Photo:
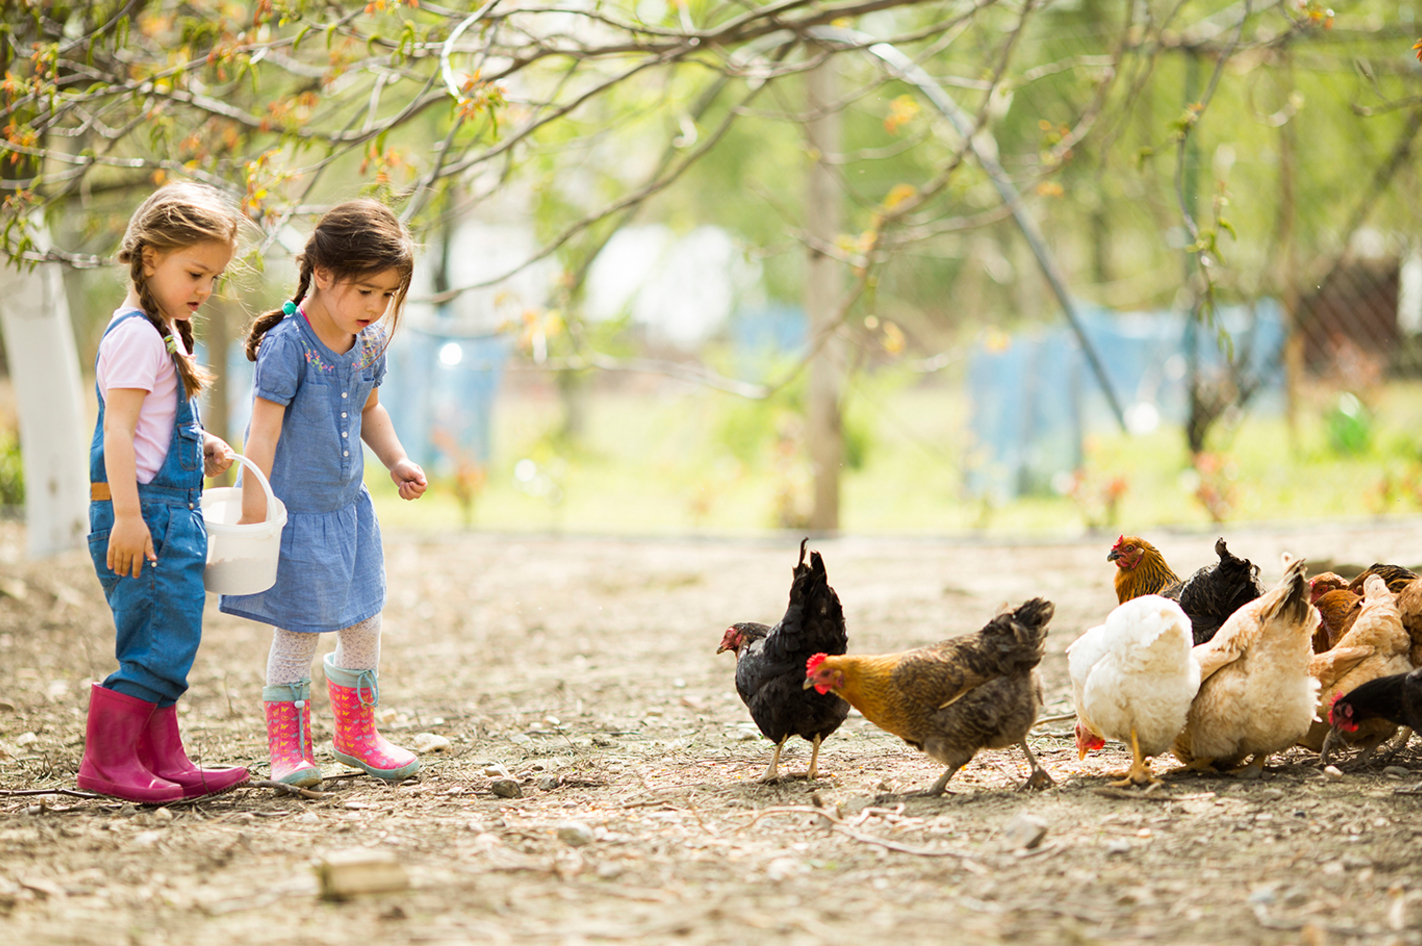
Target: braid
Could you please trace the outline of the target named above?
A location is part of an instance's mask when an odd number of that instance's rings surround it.
[[[172,334],[171,327],[161,318],[159,306],[146,282],[141,244],[130,259],[130,277],[139,297],[145,316],[160,334],[169,350],[179,377],[183,384],[185,397],[190,398],[197,396],[214,378],[212,374],[197,364],[192,357],[178,350],[171,344]],[[188,352],[193,351],[193,331],[189,320],[176,320],[179,334]]]
[[[286,315],[283,309],[275,309],[257,317],[249,329],[245,347],[245,353],[249,361],[256,362],[260,344],[267,332],[283,321]],[[290,301],[298,305],[308,292],[312,276],[312,263],[303,257],[301,261],[298,288]]]

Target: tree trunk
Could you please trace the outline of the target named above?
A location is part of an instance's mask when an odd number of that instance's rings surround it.
[[[807,73],[807,109],[813,116],[806,126],[806,136],[813,160],[809,174],[805,221],[811,243],[806,271],[805,302],[811,344],[817,346],[809,367],[808,420],[808,444],[813,473],[813,503],[808,527],[818,531],[833,531],[839,528],[840,473],[843,456],[841,397],[845,359],[843,339],[839,332],[839,306],[842,293],[842,275],[839,262],[817,250],[816,245],[833,245],[841,227],[840,192],[832,171],[823,156],[839,153],[841,132],[840,113],[828,111],[836,97],[836,79],[830,61]]]
[[[0,322],[17,402],[25,484],[28,551],[32,557],[48,556],[81,545],[88,531],[88,474],[86,421],[76,347],[59,263],[46,263],[25,271],[10,265],[0,266]]]

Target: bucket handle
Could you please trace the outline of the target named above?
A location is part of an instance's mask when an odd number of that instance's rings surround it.
[[[265,522],[271,522],[274,518],[276,498],[267,478],[262,472],[255,462],[234,451],[230,454],[234,460],[238,461],[254,474],[265,493],[267,502]]]

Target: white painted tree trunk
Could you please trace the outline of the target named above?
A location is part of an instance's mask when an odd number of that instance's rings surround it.
[[[28,550],[32,557],[48,556],[80,545],[88,533],[88,437],[78,357],[59,263],[48,263],[24,271],[0,260],[0,327],[3,331],[8,367],[17,400],[25,485]]]
[[[840,476],[844,453],[841,410],[841,392],[846,354],[843,336],[839,330],[839,308],[843,291],[843,265],[811,245],[806,269],[805,304],[811,342],[819,346],[809,365],[808,416],[808,440],[813,473],[813,504],[808,525],[817,531],[833,531],[839,528]],[[831,59],[807,74],[807,108],[813,117],[806,123],[806,138],[814,160],[809,172],[805,219],[807,235],[823,244],[832,245],[838,237],[842,217],[840,188],[825,157],[840,152],[840,114],[829,110],[836,99],[837,84]]]

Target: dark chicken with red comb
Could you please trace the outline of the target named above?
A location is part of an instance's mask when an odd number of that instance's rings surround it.
[[[816,778],[819,744],[839,727],[849,713],[849,705],[835,696],[804,689],[806,659],[816,653],[844,654],[847,648],[847,635],[841,602],[828,583],[824,562],[819,552],[811,552],[809,565],[805,561],[805,545],[802,541],[799,562],[794,570],[789,604],[782,620],[773,627],[748,622],[735,624],[726,630],[717,653],[730,650],[737,654],[736,687],[762,734],[775,743],[774,755],[761,780],[777,779],[779,759],[785,742],[794,734],[812,742],[812,754],[807,774],[810,779]]]

